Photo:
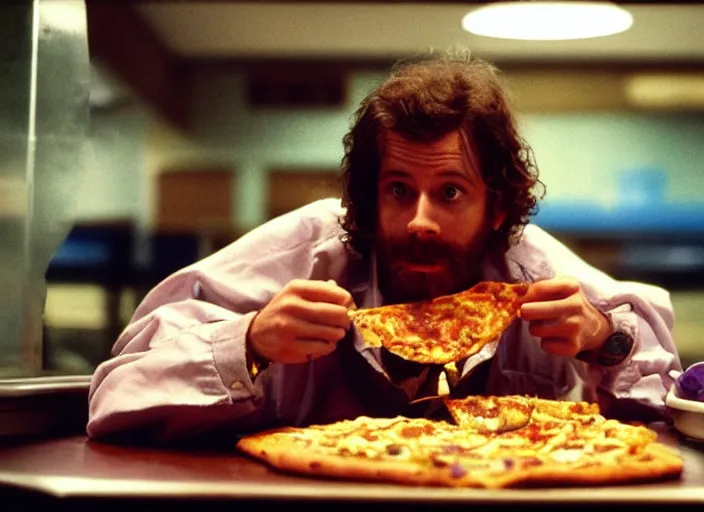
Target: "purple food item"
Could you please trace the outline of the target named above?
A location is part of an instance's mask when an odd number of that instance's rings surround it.
[[[461,478],[467,475],[467,471],[462,465],[457,462],[456,462],[451,465],[450,470],[452,478],[457,478],[455,479]]]
[[[685,370],[676,380],[677,395],[681,398],[689,400],[704,402],[704,362],[700,362],[692,365]]]

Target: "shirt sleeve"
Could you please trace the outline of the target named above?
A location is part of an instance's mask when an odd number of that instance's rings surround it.
[[[681,364],[672,333],[674,322],[674,313],[669,294],[665,289],[645,283],[616,280],[602,271],[590,265],[550,235],[534,226],[527,230],[529,250],[530,254],[541,254],[540,260],[549,261],[550,274],[571,276],[579,280],[585,293],[592,304],[602,312],[609,314],[613,327],[631,336],[634,342],[630,353],[617,365],[610,367],[590,364],[588,369],[589,385],[597,390],[605,405],[611,406],[614,400],[630,400],[665,413],[664,398],[672,383],[671,370],[681,370]]]
[[[172,441],[223,428],[242,431],[259,427],[262,422],[269,390],[278,387],[268,381],[273,366],[251,379],[247,365],[245,345],[246,333],[255,314],[289,281],[296,278],[312,278],[317,273],[323,275],[327,270],[313,267],[326,260],[320,246],[336,238],[337,230],[327,231],[324,226],[337,224],[324,221],[320,214],[295,212],[276,219],[254,230],[219,252],[168,277],[147,294],[113,347],[113,356],[96,367],[90,386],[87,432],[92,439],[135,431],[152,441]]]
[[[611,319],[614,329],[627,334],[633,339],[634,343],[630,352],[619,365],[611,367],[602,367],[592,364],[591,373],[595,379],[600,393],[602,405],[605,410],[614,406],[614,400],[627,400],[651,407],[665,414],[664,398],[673,381],[670,373],[674,370],[681,370],[681,364],[676,346],[672,336],[672,330],[674,319],[673,309],[666,292],[660,288],[636,283],[623,283],[622,290],[609,297],[603,296],[594,298],[594,306],[606,312],[612,310]],[[623,309],[622,305],[631,305]]]
[[[86,430],[90,437],[96,438],[127,431],[138,431],[149,438],[164,441],[195,435],[202,429],[216,429],[221,426],[237,424],[242,428],[257,424],[261,415],[263,398],[261,389],[250,379],[245,357],[244,343],[246,332],[254,313],[237,314],[215,305],[191,299],[158,307],[154,312],[129,325],[118,341],[121,349],[115,356],[99,365],[93,376],[89,393],[89,419]],[[208,410],[207,421],[194,409]]]

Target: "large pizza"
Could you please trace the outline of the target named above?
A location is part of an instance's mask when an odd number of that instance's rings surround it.
[[[645,426],[628,424],[602,417],[596,404],[539,399],[525,396],[483,397],[472,396],[465,399],[446,399],[445,404],[455,420],[447,421],[403,417],[383,418],[360,417],[331,424],[280,428],[243,437],[236,445],[239,450],[280,470],[315,476],[416,485],[494,488],[521,486],[549,486],[613,484],[677,478],[682,473],[682,460],[675,450],[657,441],[656,433]]]

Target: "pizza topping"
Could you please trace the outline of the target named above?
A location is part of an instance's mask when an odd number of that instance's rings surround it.
[[[431,454],[431,458],[430,459],[432,464],[436,467],[447,467],[450,463],[437,454]]]
[[[488,433],[495,432],[504,432],[518,429],[526,425],[530,421],[532,408],[529,399],[521,397],[491,397],[471,396],[461,399],[446,399],[444,403],[457,424],[465,429]]]
[[[363,438],[369,441],[374,441],[379,439],[379,435],[376,433],[369,431],[365,431],[362,435]]]
[[[400,433],[401,437],[412,438],[416,438],[424,434],[428,435],[433,434],[434,430],[432,424],[428,424],[421,426],[407,426],[402,429]]]
[[[592,448],[594,452],[599,453],[604,453],[621,448],[623,448],[621,446],[613,445],[595,444]]]
[[[559,462],[573,462],[577,460],[582,457],[583,453],[580,449],[559,449],[551,452],[550,455],[551,458]]]
[[[567,449],[583,449],[586,442],[582,439],[568,439],[558,445],[553,445],[554,448]]]
[[[467,471],[460,463],[456,462],[450,466],[450,471],[452,478],[454,478],[458,479],[463,477],[467,475]]]
[[[529,456],[521,459],[521,463],[523,467],[539,466],[543,464],[543,461],[539,458],[535,456]]]
[[[409,452],[409,451],[408,447],[400,444],[391,444],[386,446],[386,452],[390,455],[398,456]]]
[[[457,453],[461,453],[467,451],[465,448],[459,445],[455,444],[449,444],[451,445],[446,445],[442,447],[443,454],[444,453],[448,454]]]

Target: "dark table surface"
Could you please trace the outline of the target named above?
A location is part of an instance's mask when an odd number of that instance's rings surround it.
[[[24,496],[39,495],[56,499],[116,499],[249,501],[305,501],[311,504],[320,503],[356,504],[403,505],[432,504],[436,506],[480,504],[564,504],[593,506],[609,503],[665,505],[693,505],[704,511],[704,444],[685,439],[668,427],[656,426],[662,442],[676,446],[684,458],[684,472],[679,480],[630,485],[536,489],[448,489],[317,479],[282,474],[256,461],[240,456],[236,452],[184,451],[111,445],[90,441],[84,435],[20,443],[0,447],[0,491],[19,492]]]

